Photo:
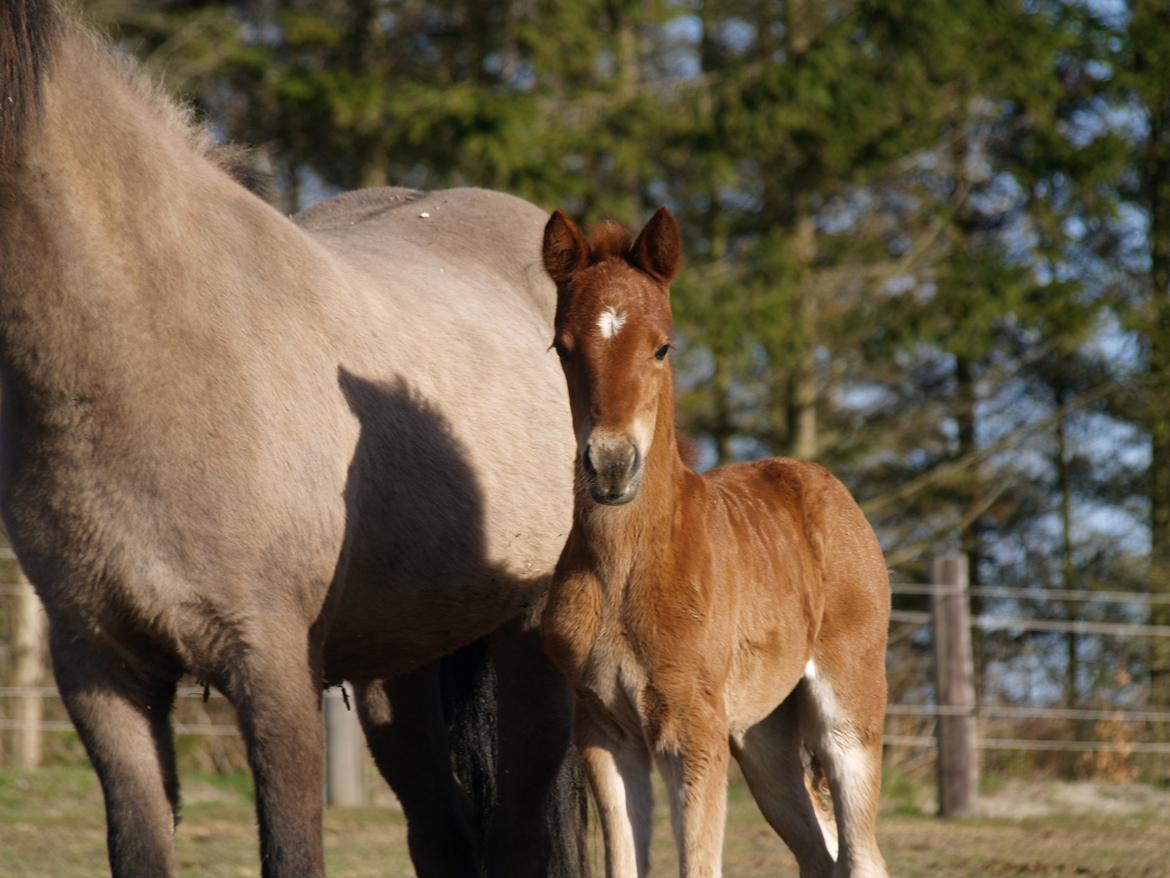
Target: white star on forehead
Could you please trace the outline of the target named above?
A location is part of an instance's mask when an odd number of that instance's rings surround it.
[[[613,338],[622,328],[625,324],[626,320],[624,313],[617,311],[612,307],[606,307],[598,317],[597,326],[603,337],[607,339]]]

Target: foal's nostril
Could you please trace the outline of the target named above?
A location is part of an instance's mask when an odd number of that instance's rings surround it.
[[[591,476],[597,476],[597,471],[591,458],[592,448],[592,443],[589,443],[586,447],[582,457],[582,461],[585,471]]]
[[[631,480],[637,476],[641,462],[641,456],[635,444],[624,436],[603,436],[590,440],[582,456],[583,467],[588,475],[602,488],[608,493],[624,491]]]

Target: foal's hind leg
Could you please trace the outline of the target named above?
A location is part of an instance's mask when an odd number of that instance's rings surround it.
[[[50,629],[50,646],[56,680],[68,712],[100,778],[106,806],[108,853],[114,878],[178,875],[173,836],[178,816],[178,786],[169,718],[175,694],[175,681],[155,678],[128,668],[121,657],[108,655],[55,623]]]
[[[274,621],[269,631],[285,631],[285,636],[272,636],[254,644],[230,671],[225,692],[236,708],[255,783],[255,798],[260,831],[261,872],[264,878],[322,878],[324,871],[322,831],[324,742],[319,665],[306,630],[297,637],[297,622],[288,619],[282,627]]]
[[[402,804],[407,819],[408,845],[418,878],[442,878],[479,875],[473,832],[470,802],[454,780],[439,685],[439,664],[435,662],[411,673],[386,681],[357,685],[358,710],[369,748],[380,771]]]
[[[882,649],[874,649],[831,663],[828,659],[812,661],[795,694],[800,696],[800,727],[805,741],[824,766],[828,776],[837,822],[839,849],[834,876],[859,876],[863,878],[884,878],[887,873],[874,833],[881,783],[882,729],[885,703],[884,644]],[[842,693],[854,693],[855,697],[845,697]]]
[[[791,695],[772,714],[732,741],[732,749],[752,793],[766,819],[793,852],[799,864],[801,878],[824,878],[832,873],[834,862],[826,845],[826,840],[804,782],[804,772],[800,752],[801,743],[797,711],[797,695]]]

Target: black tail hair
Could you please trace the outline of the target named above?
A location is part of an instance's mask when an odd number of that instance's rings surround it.
[[[58,23],[58,14],[52,0],[4,0],[0,5],[0,164],[17,160],[29,121],[37,114],[40,105],[41,81]]]
[[[588,878],[590,873],[587,848],[588,800],[583,770],[575,749],[571,749],[557,777],[552,795],[552,804],[546,815],[546,835],[550,848],[548,876],[552,878]]]
[[[444,658],[441,663],[441,687],[443,708],[448,727],[448,736],[452,757],[452,766],[472,805],[477,850],[485,851],[497,799],[498,733],[498,712],[495,669],[490,657],[487,638],[483,638]]]
[[[447,721],[453,768],[472,803],[478,850],[486,851],[498,800],[499,741],[498,678],[486,637],[442,659],[441,682],[443,708]],[[587,878],[589,871],[586,841],[588,802],[583,776],[575,751],[571,748],[556,777],[544,818],[544,834],[547,845],[547,878]]]

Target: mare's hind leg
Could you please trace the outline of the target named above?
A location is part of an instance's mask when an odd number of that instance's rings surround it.
[[[872,649],[840,658],[818,657],[810,663],[798,688],[801,732],[806,743],[821,762],[828,776],[837,822],[839,850],[834,877],[883,878],[887,873],[874,833],[881,783],[882,731],[885,703],[884,643]]]
[[[446,724],[440,699],[439,662],[435,662],[411,673],[386,681],[357,685],[358,712],[374,761],[402,804],[407,820],[409,850],[418,878],[452,878],[479,874],[473,837],[471,807],[466,795],[456,784],[452,769]]]
[[[65,705],[99,777],[106,805],[108,854],[114,878],[133,876],[174,876],[178,874],[173,836],[178,817],[178,785],[169,717],[175,694],[175,681],[156,678],[128,667],[121,657],[101,652],[71,631],[53,623],[50,632],[50,646],[56,680]]]
[[[499,709],[498,728],[498,805],[488,839],[488,875],[510,878],[566,878],[580,874],[581,841],[576,837],[580,819],[573,809],[571,743],[572,699],[568,684],[545,655],[537,631],[526,628],[519,618],[498,630],[491,638],[491,652],[496,670],[496,687]]]
[[[324,744],[319,661],[309,643],[309,633],[302,628],[296,637],[298,622],[289,620],[269,627],[269,632],[284,632],[285,636],[269,636],[254,645],[229,672],[225,693],[234,704],[255,783],[255,798],[260,831],[261,872],[264,878],[323,878],[323,798]]]
[[[801,878],[824,878],[831,875],[834,863],[805,784],[800,750],[801,742],[798,724],[798,696],[793,694],[770,715],[732,742],[732,752],[740,766],[752,794],[768,822],[792,851],[799,864]]]

